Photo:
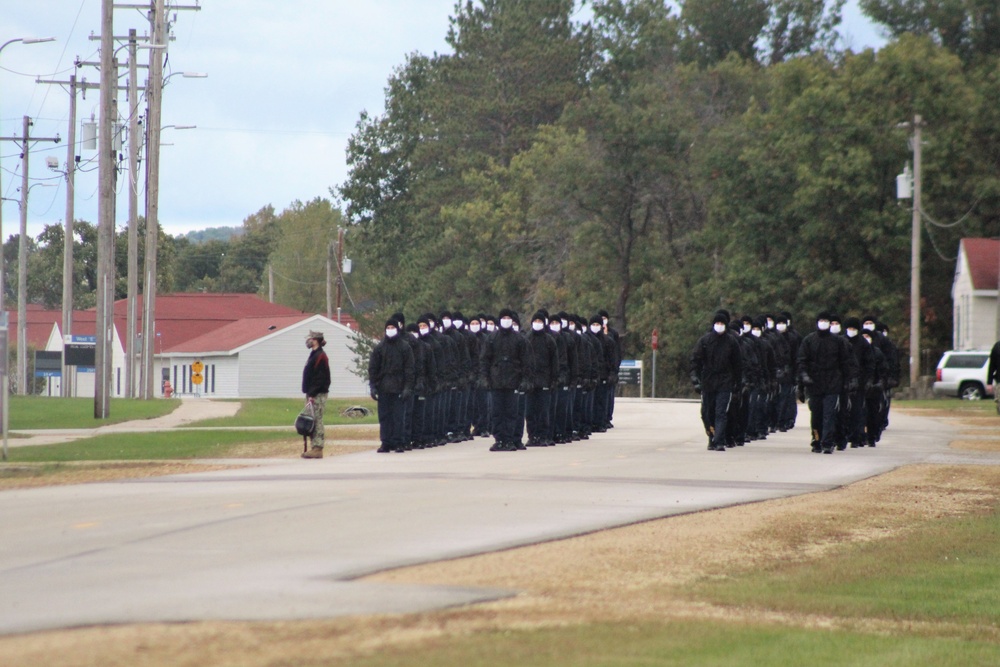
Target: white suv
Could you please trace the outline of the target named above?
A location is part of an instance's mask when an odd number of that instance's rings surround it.
[[[946,351],[941,359],[936,369],[936,380],[933,385],[933,392],[937,395],[957,396],[965,400],[978,400],[994,395],[994,386],[987,384],[987,372],[990,353],[986,351]]]

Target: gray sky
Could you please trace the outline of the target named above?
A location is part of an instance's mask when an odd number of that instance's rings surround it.
[[[200,0],[201,11],[177,10],[166,73],[204,72],[208,79],[171,78],[164,91],[162,125],[198,125],[196,130],[164,129],[161,162],[160,222],[169,235],[218,226],[239,226],[246,216],[271,203],[280,213],[294,201],[324,197],[346,178],[345,146],[362,110],[381,114],[386,80],[409,53],[447,52],[445,37],[455,0]],[[19,136],[25,114],[33,119],[32,135],[42,137],[62,136],[63,144],[44,142],[31,146],[30,182],[55,186],[30,188],[28,235],[36,236],[45,224],[62,222],[65,210],[65,181],[45,167],[45,158],[52,155],[65,164],[69,93],[61,86],[35,84],[35,78],[67,80],[75,59],[99,61],[98,42],[88,38],[100,30],[101,0],[0,0],[0,44],[17,37],[57,37],[57,42],[31,45],[11,44],[0,55],[0,136]],[[76,181],[76,219],[97,222],[96,151],[78,150],[83,162]],[[842,29],[847,45],[857,50],[885,42],[857,11],[857,0],[849,0]],[[2,197],[19,199],[21,168],[17,143],[2,141]],[[120,9],[115,10],[115,34],[148,33],[148,21],[140,11]],[[3,202],[3,237],[17,232],[19,209],[16,201]],[[93,90],[78,102],[78,121],[99,112],[99,91]],[[117,224],[122,229],[127,221],[127,189],[120,187]],[[95,83],[100,79],[96,68],[84,67],[76,75]],[[167,0],[175,6],[194,6],[196,0]],[[144,4],[145,0],[116,0],[120,3]],[[123,92],[118,107],[127,108]],[[137,62],[149,62],[142,51]],[[128,59],[123,49],[118,60]]]

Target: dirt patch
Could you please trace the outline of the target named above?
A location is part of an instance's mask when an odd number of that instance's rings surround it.
[[[714,606],[685,597],[679,587],[701,579],[726,577],[775,563],[817,559],[844,544],[869,542],[901,535],[932,519],[989,511],[1000,501],[1000,466],[911,466],[833,491],[657,520],[539,545],[391,571],[368,577],[370,581],[490,587],[519,591],[515,598],[432,613],[295,622],[158,624],[91,628],[0,638],[0,656],[4,665],[187,665],[254,666],[329,662],[375,651],[488,630],[559,626],[597,621],[697,619],[744,619],[745,611]],[[858,621],[753,612],[752,619],[810,627],[850,626]],[[864,620],[866,631],[898,631],[891,621]]]

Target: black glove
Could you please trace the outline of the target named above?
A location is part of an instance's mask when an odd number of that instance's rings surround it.
[[[372,400],[378,400],[378,394],[377,390],[374,385],[370,385],[370,390],[369,394]]]
[[[814,382],[807,372],[802,371],[800,375],[800,383],[805,386],[811,386]]]
[[[522,381],[519,386],[517,390],[518,393],[525,394],[529,391],[529,383],[526,381]]]
[[[806,403],[806,394],[805,387],[802,383],[797,386],[797,397],[800,403]]]
[[[405,401],[410,399],[411,398],[413,393],[412,390],[408,389],[404,389],[401,393],[401,399]]]

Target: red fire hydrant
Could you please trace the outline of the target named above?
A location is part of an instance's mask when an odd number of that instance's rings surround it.
[[[163,394],[165,398],[171,398],[173,393],[172,385],[169,380],[165,380],[163,384]]]

